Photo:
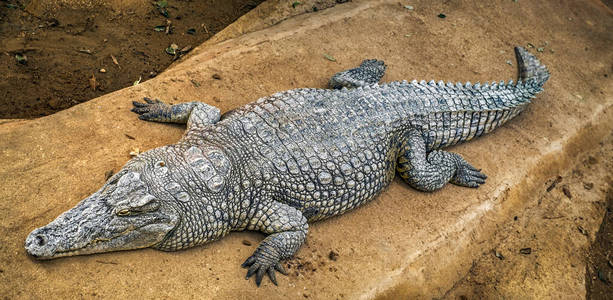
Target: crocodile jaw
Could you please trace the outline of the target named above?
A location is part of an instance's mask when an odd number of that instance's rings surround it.
[[[73,208],[63,214],[47,225],[33,230],[25,240],[25,250],[34,258],[43,260],[61,257],[152,247],[163,241],[166,237],[180,222],[180,218],[175,209],[167,205],[162,205],[156,210],[129,217],[117,216],[115,207],[111,206],[98,191],[82,201]]]

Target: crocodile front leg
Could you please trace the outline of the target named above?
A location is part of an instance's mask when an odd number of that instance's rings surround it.
[[[260,203],[256,209],[256,213],[249,223],[247,229],[252,230],[258,230],[269,235],[261,242],[253,254],[241,266],[248,269],[246,279],[248,279],[255,274],[256,278],[256,285],[260,285],[264,274],[267,274],[273,283],[277,285],[275,270],[285,275],[287,274],[281,264],[281,261],[292,257],[304,243],[308,229],[307,221],[300,211],[288,205],[272,200]]]
[[[415,189],[431,192],[440,189],[448,182],[461,186],[470,187],[475,188],[484,183],[487,176],[464,160],[459,154],[443,151],[432,151],[427,155],[424,138],[418,130],[411,130],[407,135],[407,139],[405,142],[398,158],[397,170],[402,178]]]
[[[158,99],[152,99],[145,97],[145,103],[134,101],[133,103],[134,107],[131,111],[139,114],[139,118],[143,120],[159,122],[187,124],[188,130],[196,126],[213,124],[220,120],[220,110],[213,106],[200,102],[190,102],[173,105],[169,105]]]

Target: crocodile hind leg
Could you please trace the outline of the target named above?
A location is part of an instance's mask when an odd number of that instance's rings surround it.
[[[145,97],[145,103],[133,101],[134,106],[131,111],[139,114],[139,118],[143,120],[159,122],[187,124],[188,130],[196,126],[213,124],[220,120],[220,110],[213,106],[200,102],[190,102],[173,105],[169,105],[158,99],[155,100]]]
[[[340,89],[344,87],[351,88],[359,87],[378,83],[380,79],[384,76],[386,66],[383,61],[372,59],[364,60],[359,67],[343,71],[336,74],[329,80],[329,86],[334,89]]]
[[[300,211],[286,204],[271,200],[267,200],[260,203],[255,211],[255,215],[250,221],[247,227],[250,230],[258,230],[269,235],[261,242],[253,254],[241,266],[248,269],[246,279],[254,275],[257,286],[259,286],[264,275],[268,275],[272,282],[277,285],[275,272],[278,271],[285,275],[287,275],[281,264],[281,261],[292,257],[304,243],[308,229],[307,221]]]
[[[419,130],[412,130],[407,134],[407,138],[403,145],[398,158],[397,170],[400,176],[410,185],[416,189],[429,192],[437,190],[441,188],[448,182],[461,186],[470,187],[475,188],[484,183],[487,176],[482,173],[467,162],[458,154],[444,151],[434,151],[426,153],[425,141]]]

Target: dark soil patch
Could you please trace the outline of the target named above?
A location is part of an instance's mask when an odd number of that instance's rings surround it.
[[[590,250],[586,267],[586,281],[587,299],[613,299],[613,189],[609,189],[607,196],[607,206],[605,216]]]
[[[48,115],[105,94],[131,85],[140,78],[141,82],[153,77],[170,65],[174,58],[164,50],[174,43],[181,49],[185,47],[195,47],[262,2],[264,0],[249,0],[167,1],[167,6],[162,9],[153,3],[143,2],[148,6],[131,9],[120,9],[112,7],[92,6],[95,8],[68,8],[59,3],[57,9],[38,11],[30,7],[33,1],[0,0],[0,96],[0,118],[33,118]],[[171,29],[168,34],[165,27],[169,23]],[[164,8],[169,16],[164,16]]]

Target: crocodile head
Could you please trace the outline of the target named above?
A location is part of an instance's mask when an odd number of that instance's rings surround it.
[[[154,188],[160,179],[155,174],[165,169],[163,162],[155,152],[162,152],[152,150],[153,153],[132,159],[99,190],[88,197],[47,225],[33,230],[26,239],[25,244],[26,252],[38,259],[50,259],[59,257],[152,247],[162,242],[180,223],[180,215],[175,202],[164,193]]]

